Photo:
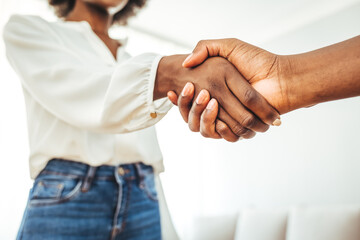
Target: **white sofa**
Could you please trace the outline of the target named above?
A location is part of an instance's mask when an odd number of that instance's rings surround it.
[[[258,209],[254,208],[244,209],[237,215],[225,216],[219,216],[199,217],[195,219],[191,239],[196,240],[293,240],[360,240],[360,206],[329,206],[325,207],[295,207],[287,209]]]

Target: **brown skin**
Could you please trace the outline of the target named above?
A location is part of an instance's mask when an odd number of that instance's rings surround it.
[[[166,56],[160,61],[155,84],[154,99],[165,97],[170,88],[179,93],[186,82],[193,82],[197,89],[206,89],[210,92],[212,96],[218,100],[221,106],[219,112],[219,120],[226,123],[237,136],[241,136],[245,138],[250,138],[255,135],[255,131],[260,132],[265,132],[269,127],[253,114],[248,108],[259,114],[267,122],[271,123],[280,116],[261,95],[255,91],[233,66],[227,60],[218,57],[209,59],[199,66],[195,68],[182,68],[181,64],[185,59],[185,55]],[[235,95],[229,90],[228,85],[238,85],[242,87]],[[189,126],[192,131],[200,131],[197,129]],[[187,114],[183,114],[184,120],[187,121]],[[195,97],[200,93],[195,90]],[[253,97],[249,102],[249,96]]]
[[[113,55],[116,60],[116,51],[120,45],[118,41],[110,38],[108,32],[112,22],[112,17],[107,11],[108,8],[115,7],[124,2],[127,2],[127,0],[77,0],[73,9],[65,18],[66,21],[87,21],[96,35],[102,40],[109,49]]]
[[[311,106],[323,102],[346,98],[360,96],[360,36],[359,36],[343,42],[313,51],[301,54],[285,56],[276,55],[236,39],[230,39],[203,41],[195,48],[192,56],[184,62],[184,67],[193,67],[200,63],[210,56],[221,56],[227,58],[242,74],[256,90],[264,96],[271,105],[272,105],[282,114],[304,107]],[[205,132],[212,132],[215,126],[215,111],[203,110],[200,107],[192,111],[201,112],[193,117],[192,122],[199,122],[199,128],[206,128]],[[179,103],[182,107],[189,102],[193,95],[191,91],[190,96],[186,99],[179,98]],[[174,93],[169,93],[169,98],[176,104],[177,97]],[[179,108],[183,114],[189,111],[189,109],[183,108]],[[233,91],[236,86],[229,86]]]
[[[154,100],[166,97],[168,91],[172,90],[178,94],[187,81],[194,83],[197,89],[206,89],[210,91],[211,95],[217,99],[221,105],[219,108],[219,119],[216,123],[221,126],[229,126],[226,133],[225,139],[232,141],[236,141],[239,137],[250,138],[254,136],[256,132],[264,132],[269,128],[267,124],[272,124],[279,116],[278,112],[258,93],[248,83],[230,63],[222,58],[214,58],[206,61],[198,67],[193,69],[187,69],[182,67],[182,63],[185,59],[186,55],[175,55],[162,58],[158,66],[154,90]],[[119,46],[118,41],[110,38],[108,32],[112,22],[112,16],[108,10],[112,8],[125,5],[126,0],[77,0],[73,9],[66,17],[65,20],[70,21],[87,21],[97,36],[106,44],[116,60],[116,53]],[[241,88],[232,93],[227,86],[232,85],[241,86]],[[187,122],[187,113],[182,116]],[[196,123],[191,125],[196,127],[200,123]],[[196,128],[190,128],[194,131],[200,131]],[[218,138],[224,136],[217,134]],[[205,96],[205,101],[210,96]],[[195,89],[195,97],[198,93]]]

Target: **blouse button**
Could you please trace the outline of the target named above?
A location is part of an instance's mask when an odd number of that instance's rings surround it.
[[[151,112],[153,113],[150,113],[151,118],[156,118],[157,117],[157,113],[155,112]]]

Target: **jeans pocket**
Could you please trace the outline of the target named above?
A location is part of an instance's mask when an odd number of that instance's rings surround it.
[[[144,171],[142,171],[143,177],[142,181],[140,182],[140,186],[139,186],[149,199],[153,200],[154,201],[158,201],[157,191],[156,191],[154,174],[152,169],[148,169]]]
[[[41,176],[35,180],[32,192],[29,203],[30,206],[41,206],[58,204],[69,201],[77,196],[81,191],[82,180],[79,178],[69,178],[58,176],[44,175],[46,176]]]

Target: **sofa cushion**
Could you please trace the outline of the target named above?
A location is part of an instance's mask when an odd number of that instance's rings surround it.
[[[209,216],[195,217],[194,222],[192,228],[192,233],[189,239],[194,240],[234,240],[234,236],[236,221],[238,215],[233,215],[213,216]]]
[[[343,206],[337,206],[335,207],[314,207],[308,208],[304,207],[300,208],[295,208],[290,211],[287,233],[287,240],[360,240],[360,214],[359,207]]]
[[[238,220],[237,225],[235,236],[234,240],[285,240],[286,232],[286,226],[288,211],[284,209],[245,209],[240,216]]]

